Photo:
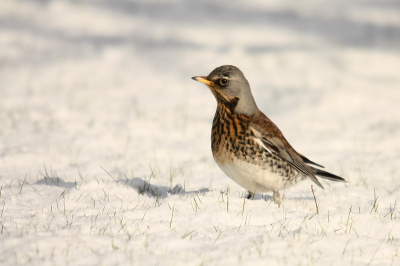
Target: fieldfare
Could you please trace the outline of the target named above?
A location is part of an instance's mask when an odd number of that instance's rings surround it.
[[[223,172],[241,186],[248,190],[248,199],[252,199],[257,192],[273,192],[273,201],[280,206],[281,200],[279,191],[289,187],[304,179],[309,178],[320,187],[324,188],[315,176],[334,181],[345,181],[343,178],[317,168],[322,166],[313,162],[298,152],[291,146],[277,126],[262,112],[258,108],[251,92],[249,84],[243,74],[236,66],[225,65],[215,69],[207,76],[198,76],[191,78],[207,85],[217,100],[217,109],[213,120],[211,140],[212,152],[216,162]]]

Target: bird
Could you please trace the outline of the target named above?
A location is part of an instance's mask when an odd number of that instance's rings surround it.
[[[272,200],[280,207],[282,200],[279,191],[294,185],[300,181],[308,178],[323,189],[322,185],[316,176],[332,181],[347,182],[344,178],[320,169],[324,167],[310,160],[295,150],[286,139],[279,128],[258,108],[251,91],[249,83],[240,69],[232,65],[224,65],[214,69],[208,76],[196,76],[191,79],[203,83],[208,86],[218,103],[212,125],[211,138],[211,148],[214,159],[221,170],[230,178],[248,191],[247,199],[254,199],[255,193],[273,192]]]

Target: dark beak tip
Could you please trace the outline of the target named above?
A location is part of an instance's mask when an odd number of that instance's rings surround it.
[[[196,80],[196,77],[193,77],[190,79],[195,80]]]

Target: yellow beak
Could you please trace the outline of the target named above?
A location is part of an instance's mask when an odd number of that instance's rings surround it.
[[[214,83],[206,78],[208,77],[202,76],[195,76],[197,77],[192,77],[192,79],[205,84],[209,86],[213,84]]]

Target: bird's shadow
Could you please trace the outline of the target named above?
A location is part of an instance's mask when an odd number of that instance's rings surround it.
[[[210,191],[209,188],[204,188],[197,190],[187,191],[180,185],[171,186],[167,186],[151,184],[149,180],[146,180],[138,177],[134,177],[134,178],[122,180],[118,180],[117,182],[131,187],[135,189],[138,193],[142,195],[146,195],[150,197],[159,198],[165,198],[171,195],[177,194],[180,195],[206,193]],[[272,194],[256,193],[256,194],[253,200],[263,200],[269,202],[273,200]],[[313,197],[305,196],[307,197],[291,197],[287,198],[285,194],[282,196],[284,201],[288,199],[295,201],[300,201],[305,200],[309,201],[313,200]]]
[[[68,189],[78,186],[76,182],[65,182],[62,178],[56,177],[50,177],[44,176],[44,178],[37,181],[35,184],[42,185],[54,186],[61,187]]]
[[[211,190],[208,188],[204,188],[197,190],[186,191],[185,188],[178,184],[174,186],[167,186],[151,184],[149,180],[147,180],[137,177],[129,179],[121,179],[116,181],[119,183],[131,187],[137,191],[140,195],[146,195],[150,197],[159,198],[165,198],[171,195],[176,195],[174,194],[182,195],[206,193]],[[77,182],[65,182],[62,178],[58,177],[48,177],[46,176],[42,179],[38,180],[35,184],[40,185],[44,185],[60,187],[67,189],[70,189],[77,186]],[[260,193],[256,193],[253,200],[257,200],[272,201],[272,195],[268,194]],[[313,197],[291,197],[287,198],[286,195],[283,195],[283,200],[288,199],[296,201],[307,200],[313,200]]]
[[[192,194],[205,193],[211,191],[207,188],[203,188],[198,190],[187,191],[180,185],[171,186],[169,187],[167,186],[151,184],[149,180],[142,179],[137,177],[130,179],[120,179],[115,182],[126,185],[131,187],[135,189],[138,193],[143,195],[145,194],[152,197],[164,198],[174,194],[182,194],[180,195]],[[65,182],[62,178],[58,177],[52,177],[44,176],[44,178],[37,181],[35,184],[39,185],[43,185],[61,187],[66,189],[70,189],[77,186],[77,182]]]
[[[310,201],[314,200],[314,198],[309,196],[301,197],[294,197],[288,196],[285,194],[282,195],[282,200],[297,201],[303,201],[305,200]],[[273,201],[273,196],[272,194],[260,193],[256,193],[253,200],[260,200],[269,201]]]
[[[254,196],[253,200],[261,200],[268,201],[272,200],[272,195],[261,193],[256,193]],[[247,196],[246,197],[247,199]]]
[[[118,180],[117,182],[131,187],[135,189],[138,193],[143,195],[146,194],[147,196],[161,198],[165,198],[171,195],[177,194],[181,195],[194,194],[210,192],[208,188],[204,188],[197,190],[190,191],[186,191],[185,188],[180,185],[171,186],[167,186],[151,184],[150,180],[146,180],[138,177],[131,178],[133,179]]]

